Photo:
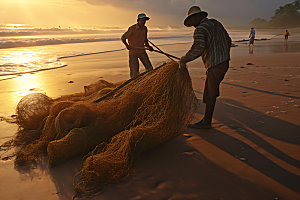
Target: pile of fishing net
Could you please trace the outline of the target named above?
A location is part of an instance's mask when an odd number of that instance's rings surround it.
[[[76,177],[74,187],[77,195],[94,193],[107,184],[117,182],[128,176],[133,163],[139,154],[173,138],[181,133],[189,122],[196,104],[196,98],[193,91],[190,77],[186,69],[179,69],[178,63],[172,62],[141,75],[124,83],[113,84],[102,80],[85,88],[85,92],[61,97],[57,99],[52,99],[42,94],[33,94],[23,98],[17,106],[17,117],[20,130],[15,139],[15,143],[21,147],[16,156],[15,165],[28,165],[37,161],[40,155],[47,153],[50,166],[54,166],[79,155],[86,155],[82,165],[82,169]]]

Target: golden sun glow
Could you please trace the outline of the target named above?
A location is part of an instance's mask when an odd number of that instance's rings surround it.
[[[42,1],[34,0],[1,0],[0,5],[1,9],[0,14],[0,24],[27,24],[37,26],[41,25],[58,26],[102,26],[125,26],[130,25],[135,18],[136,13],[132,14],[128,14],[128,10],[114,7],[106,4],[101,6],[90,4],[82,0],[40,0]],[[9,26],[16,28],[19,26]]]
[[[34,62],[42,59],[38,56],[38,52],[37,51],[28,49],[29,50],[22,50],[11,52],[10,62],[13,63],[19,64],[24,63],[29,63]]]
[[[16,81],[14,81],[14,89],[16,90],[15,95],[12,96],[12,102],[18,102],[25,96],[32,93],[39,92],[43,93],[45,92],[44,90],[40,88],[42,83],[39,77],[40,76],[38,76],[34,74],[24,74],[16,79]]]

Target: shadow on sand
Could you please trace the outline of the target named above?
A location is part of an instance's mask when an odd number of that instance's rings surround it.
[[[257,89],[249,87],[236,84],[226,82],[222,82],[222,84],[224,84],[232,86],[239,87],[245,89],[251,90],[253,91],[260,92],[273,95],[285,97],[295,99],[300,99],[300,97],[290,95],[282,94],[274,92],[267,91],[265,90]]]
[[[222,199],[239,199],[242,195],[247,199],[273,199],[276,191],[271,191],[267,188],[261,187],[230,173],[220,166],[208,160],[205,156],[189,145],[186,138],[182,135],[172,140],[159,146],[143,154],[136,160],[134,168],[134,174],[126,180],[114,185],[109,185],[101,195],[97,195],[97,199],[133,199],[139,197],[142,199],[168,199],[191,196],[191,199],[216,199],[222,197]],[[286,154],[253,132],[255,132],[288,143],[300,146],[300,127],[296,125],[273,117],[257,111],[248,107],[237,101],[230,99],[220,99],[216,108],[215,119],[219,121],[221,125],[229,127],[261,148],[287,163],[299,169],[300,169],[300,162]],[[242,141],[231,136],[226,132],[220,131],[218,127],[208,130],[202,130],[188,129],[187,131],[196,135],[236,158],[247,158],[243,162],[279,183],[300,194],[300,176],[294,174],[284,169],[262,154]],[[64,200],[71,199],[74,193],[73,186],[73,180],[74,174],[80,170],[81,161],[81,157],[77,158],[50,170],[46,161],[41,168],[50,175],[51,179],[56,186],[58,199]],[[228,184],[223,184],[225,180]]]
[[[246,138],[261,148],[287,163],[299,169],[300,169],[300,161],[293,158],[278,149],[258,135],[254,133],[255,131],[263,135],[288,143],[296,145],[300,145],[300,126],[270,116],[245,106],[241,103],[232,99],[220,99],[220,102],[217,103],[216,112],[214,116],[220,123],[233,129],[237,133]],[[235,138],[223,132],[216,129],[204,130],[189,129],[188,131],[196,134],[205,140],[233,156],[247,158],[244,162],[248,165],[296,192],[300,193],[300,189],[299,185],[300,181],[300,176],[294,174],[284,169],[242,141]]]

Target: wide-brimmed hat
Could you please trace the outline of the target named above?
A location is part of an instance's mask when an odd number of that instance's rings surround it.
[[[190,23],[192,17],[194,17],[196,15],[201,15],[202,18],[204,18],[208,16],[208,13],[204,11],[201,10],[199,6],[192,6],[189,10],[187,15],[188,15],[184,21],[184,25],[188,27],[193,26]]]
[[[151,19],[145,15],[147,14],[143,13],[139,13],[141,14],[138,14],[138,19],[141,19],[146,18],[146,20],[147,20]]]

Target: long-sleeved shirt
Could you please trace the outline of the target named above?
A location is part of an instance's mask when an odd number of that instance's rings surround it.
[[[222,24],[216,20],[212,19],[204,18],[196,28],[194,34],[194,41],[192,46],[190,50],[181,59],[182,62],[189,62],[201,56],[206,69],[213,67],[223,62],[230,60],[230,55],[231,39]]]

